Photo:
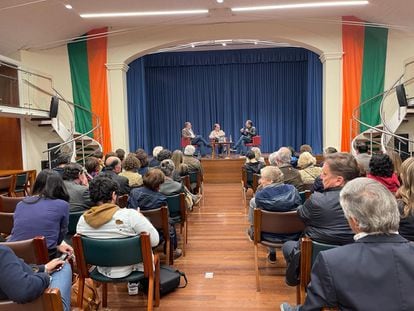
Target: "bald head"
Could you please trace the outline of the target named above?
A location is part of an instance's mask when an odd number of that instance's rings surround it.
[[[116,174],[120,173],[122,169],[121,165],[121,161],[118,157],[112,156],[109,156],[105,162],[105,165],[106,167],[112,169]]]

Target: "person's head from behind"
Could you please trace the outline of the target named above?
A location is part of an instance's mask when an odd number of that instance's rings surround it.
[[[261,157],[261,151],[259,147],[252,147],[251,150],[252,151],[254,152],[256,160],[259,161]]]
[[[304,152],[309,152],[311,155],[313,151],[311,146],[307,144],[304,144],[300,146],[299,152],[300,154]]]
[[[55,162],[57,167],[63,167],[67,165],[71,162],[71,155],[66,153],[60,153]]]
[[[59,199],[67,201],[69,200],[69,196],[63,181],[62,177],[58,173],[50,169],[46,169],[41,171],[38,175],[34,184],[33,191],[33,195],[37,195],[40,197],[51,199]]]
[[[410,157],[403,162],[401,166],[401,171],[400,175],[402,183],[398,193],[404,203],[404,217],[410,216],[409,215],[414,213],[414,158]]]
[[[157,160],[160,162],[166,159],[171,159],[172,153],[171,151],[167,149],[164,149],[160,151],[157,156]]]
[[[278,150],[276,158],[278,165],[289,164],[291,163],[291,158],[292,154],[290,150],[286,147],[282,147]]]
[[[105,163],[107,162],[108,158],[113,157],[117,157],[116,153],[114,152],[109,152],[105,154],[104,159],[104,163]]]
[[[381,184],[374,180],[367,178],[356,178],[345,185],[340,194],[340,203],[346,217],[351,227],[355,233],[365,232],[366,233],[388,234],[397,232],[399,227],[400,217],[396,200],[393,194]]]
[[[312,156],[312,154],[308,152],[304,152],[300,154],[297,166],[303,169],[316,164],[316,158]]]
[[[140,148],[141,149],[137,149],[135,153],[136,156],[141,163],[141,167],[147,167],[149,163],[148,162],[148,155],[145,151],[144,149]]]
[[[174,172],[175,168],[174,162],[170,159],[164,159],[160,164],[160,169],[164,174],[167,177],[172,177],[172,176]]]
[[[144,175],[143,180],[143,185],[147,188],[151,190],[156,192],[158,191],[160,186],[165,180],[165,176],[163,172],[159,169],[151,169]]]
[[[191,122],[188,122],[188,121],[184,123],[184,128],[191,129],[192,127],[192,126]]]
[[[393,175],[394,171],[394,167],[392,162],[390,158],[387,154],[376,154],[371,157],[369,164],[370,174],[374,176],[383,177],[390,177]]]
[[[161,146],[158,146],[154,147],[152,152],[153,158],[157,158],[158,155],[161,150],[163,150],[163,147]]]
[[[99,172],[100,170],[100,168],[99,159],[95,157],[87,157],[85,161],[85,168],[89,174],[95,174]]]
[[[336,148],[332,147],[328,147],[324,149],[324,156],[328,156],[326,155],[336,153],[338,152]]]
[[[359,177],[360,171],[358,164],[356,160],[351,154],[347,153],[335,153],[327,156],[324,163],[321,176],[324,187],[326,189],[338,187],[343,187],[346,183],[355,178]]]
[[[115,156],[114,156],[107,158],[107,160],[105,162],[105,166],[107,170],[110,170],[116,173],[117,174],[121,172],[122,170],[121,162],[120,159]]]
[[[124,160],[125,156],[125,150],[124,150],[120,148],[115,151],[117,157],[122,161]]]
[[[284,176],[280,169],[276,166],[267,166],[261,169],[261,171],[260,184],[264,186],[274,183],[282,183],[284,178]]]
[[[105,203],[115,203],[117,198],[118,190],[119,192],[119,187],[117,182],[108,177],[99,175],[92,180],[89,185],[89,190],[91,201],[96,205],[101,205]]]
[[[393,164],[394,168],[394,172],[399,176],[401,171],[402,160],[401,157],[399,153],[393,150],[389,150],[391,151],[387,151],[387,154],[390,158]]]
[[[368,153],[366,152],[368,152],[368,148],[367,144],[363,143],[364,142],[360,142],[358,143],[357,143],[356,147],[358,154]]]
[[[181,150],[174,150],[172,154],[171,159],[174,163],[176,167],[180,164],[183,163],[183,154]]]
[[[63,180],[72,181],[76,181],[80,179],[82,173],[83,175],[84,173],[84,171],[81,165],[77,163],[72,163],[67,165],[66,165],[64,169],[63,174],[62,176]]]
[[[246,128],[250,128],[253,127],[253,122],[250,120],[246,120],[245,125]]]
[[[268,158],[269,162],[269,164],[273,166],[277,166],[277,156],[278,154],[276,150],[275,152],[271,153]]]
[[[130,153],[124,160],[122,164],[125,171],[128,171],[135,172],[141,167],[141,163],[140,162],[135,155],[136,154]]]
[[[103,152],[99,150],[98,150],[94,152],[92,156],[100,160],[103,160],[104,156]]]
[[[247,150],[246,157],[246,161],[251,163],[255,163],[257,162],[255,153],[251,150],[249,150],[248,152]]]
[[[187,145],[184,150],[184,155],[187,156],[193,156],[195,152],[195,150],[196,150],[194,146],[190,145]]]

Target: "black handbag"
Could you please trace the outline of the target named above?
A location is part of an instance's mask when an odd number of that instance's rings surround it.
[[[160,295],[162,296],[168,293],[173,291],[177,288],[185,288],[188,282],[185,273],[171,267],[167,265],[160,265]],[[148,282],[147,281],[142,285],[145,292],[148,288]],[[182,276],[184,280],[184,284],[180,285]]]

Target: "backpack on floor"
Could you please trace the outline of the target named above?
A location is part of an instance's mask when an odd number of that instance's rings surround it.
[[[185,273],[167,265],[160,265],[160,296],[164,295],[173,291],[177,288],[185,288],[188,282]],[[148,289],[148,283],[146,279],[145,281],[141,281],[142,290],[147,291]],[[184,284],[180,286],[181,280],[181,276],[184,280]]]

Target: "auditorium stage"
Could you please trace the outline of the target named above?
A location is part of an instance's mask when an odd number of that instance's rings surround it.
[[[223,158],[212,159],[210,158],[202,158],[201,163],[203,167],[204,173],[204,183],[233,183],[241,181],[241,168],[245,162],[245,158],[233,157],[227,159]]]

